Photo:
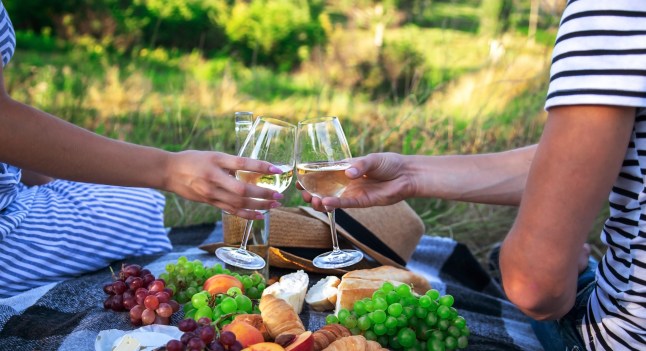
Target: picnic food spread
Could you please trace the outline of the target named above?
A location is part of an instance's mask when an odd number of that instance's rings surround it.
[[[185,319],[176,324],[182,334],[180,338],[170,340],[156,350],[304,351],[365,350],[448,350],[465,348],[468,344],[469,330],[463,317],[452,307],[454,300],[451,295],[440,296],[439,292],[431,288],[427,280],[407,270],[388,266],[350,271],[340,277],[328,276],[310,285],[308,274],[302,271],[286,274],[268,287],[260,274],[243,275],[232,272],[218,264],[213,267],[206,267],[199,261],[190,262],[182,256],[177,263],[166,265],[166,272],[156,279],[149,271],[136,265],[124,265],[121,271],[114,275],[115,282],[104,286],[104,291],[109,295],[103,307],[117,311],[129,310],[130,321],[135,325],[169,324],[168,306],[172,314],[179,311],[181,301]],[[298,314],[306,307],[315,311],[327,312],[326,325],[317,330],[306,330]],[[114,350],[142,350],[135,339],[123,337],[120,345],[115,345]]]

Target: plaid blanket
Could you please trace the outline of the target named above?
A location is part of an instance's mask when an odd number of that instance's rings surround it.
[[[103,301],[106,296],[102,290],[103,284],[111,280],[110,270],[106,269],[38,288],[11,298],[0,300],[0,350],[92,350],[98,332],[108,329],[132,330],[136,328],[131,325],[127,313],[103,310]],[[434,288],[455,297],[455,306],[466,319],[471,331],[469,350],[541,350],[540,345],[536,339],[526,317],[505,300],[500,288],[481,267],[465,246],[447,238],[424,236],[408,266],[412,270],[427,277]],[[222,240],[221,226],[205,225],[172,229],[169,235],[174,246],[173,251],[167,254],[133,258],[126,261],[140,264],[151,270],[156,276],[164,271],[166,263],[176,261],[182,254],[191,259],[199,259],[209,265],[217,263],[217,258],[198,249],[198,245]],[[324,324],[325,313],[310,311],[305,307],[301,317],[309,330],[316,330]],[[173,315],[172,324],[176,324],[181,318],[181,312]],[[310,274],[311,283],[317,282],[320,277]],[[118,262],[112,265],[116,269],[122,264]]]

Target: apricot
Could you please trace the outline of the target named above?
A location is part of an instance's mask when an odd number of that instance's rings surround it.
[[[314,347],[314,339],[311,331],[306,331],[301,334],[291,343],[285,347],[285,351],[312,351]]]
[[[281,346],[275,343],[269,342],[263,342],[261,343],[255,344],[242,350],[243,351],[285,351],[285,349]]]
[[[235,334],[237,340],[241,343],[243,347],[247,347],[256,344],[264,342],[264,338],[261,332],[257,329],[251,325],[245,322],[235,321],[223,327],[223,331],[227,331],[231,332]]]
[[[233,287],[237,287],[244,292],[243,284],[236,278],[232,276],[225,274],[218,274],[209,278],[204,282],[203,286],[203,290],[207,291],[212,295],[223,293],[227,292],[229,288]]]

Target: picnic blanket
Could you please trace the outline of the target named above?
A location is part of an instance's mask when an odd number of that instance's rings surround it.
[[[0,351],[41,350],[93,350],[96,337],[100,331],[108,329],[132,330],[138,328],[131,325],[127,312],[115,312],[103,309],[103,302],[106,296],[102,289],[102,285],[112,280],[110,271],[107,267],[99,271],[41,287],[7,299],[0,299]],[[428,278],[432,286],[444,294],[452,294],[455,298],[455,306],[466,319],[471,332],[468,350],[541,350],[526,317],[505,299],[500,287],[483,269],[465,246],[450,239],[424,235],[407,268]],[[198,245],[222,240],[221,225],[210,225],[176,228],[169,233],[174,249],[170,253],[129,259],[124,262],[141,264],[152,271],[156,276],[163,272],[167,263],[174,262],[183,254],[190,259],[199,259],[210,266],[220,261],[214,256],[198,249]],[[326,313],[310,311],[306,306],[300,317],[308,330],[318,330],[324,323]],[[172,315],[172,324],[176,325],[182,318],[181,312]],[[310,284],[315,283],[321,277],[310,273]],[[115,262],[112,266],[115,271],[121,266],[121,262]]]

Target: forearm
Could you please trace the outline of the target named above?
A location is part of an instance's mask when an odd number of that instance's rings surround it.
[[[5,95],[0,96],[0,140],[3,140],[3,146],[0,150],[0,161],[8,163],[52,177],[77,181],[111,184],[115,185],[148,187],[162,189],[165,182],[163,178],[169,153],[157,149],[135,145],[103,137],[13,100]],[[83,152],[78,151],[79,146],[83,147]]]
[[[429,197],[461,201],[505,205],[518,205],[523,195],[528,171],[536,149],[536,145],[504,152],[474,155],[444,156],[407,156],[405,161],[415,185],[415,197]]]

